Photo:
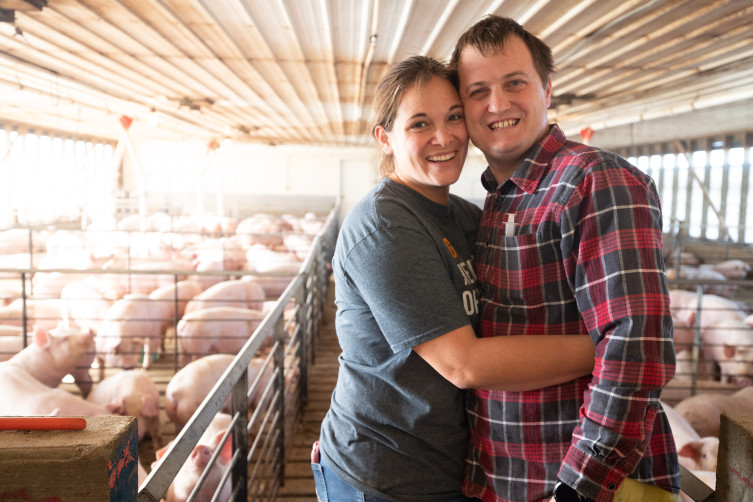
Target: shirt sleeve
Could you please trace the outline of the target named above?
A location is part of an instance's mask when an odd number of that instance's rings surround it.
[[[434,241],[428,236],[416,230],[399,227],[392,227],[374,232],[354,246],[347,256],[347,277],[369,307],[374,318],[393,351],[398,352],[432,339],[471,323],[462,306],[461,298],[450,277],[450,273]]]
[[[580,412],[581,419],[573,434],[572,443],[560,472],[560,478],[596,500],[610,500],[616,487],[634,470],[649,446],[661,391],[674,375],[675,357],[672,341],[672,326],[662,252],[661,211],[657,192],[651,179],[621,166],[602,163],[588,171],[583,182],[573,193],[562,219],[563,245],[565,265],[587,330],[596,344],[595,369]]]

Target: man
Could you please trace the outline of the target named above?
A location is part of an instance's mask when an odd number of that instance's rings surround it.
[[[556,501],[614,501],[615,491],[641,493],[630,500],[678,500],[679,470],[672,434],[659,402],[661,390],[673,376],[675,360],[669,302],[662,254],[661,211],[654,181],[615,154],[567,140],[558,125],[548,125],[547,109],[551,103],[553,60],[550,48],[512,19],[488,15],[460,37],[452,57],[471,141],[483,152],[489,165],[481,180],[488,191],[474,254],[481,295],[479,333],[483,337],[523,334],[588,334],[597,346],[593,375],[536,391],[518,393],[477,390],[469,393],[468,410],[472,428],[464,489],[466,495],[489,501],[541,501],[554,495]]]

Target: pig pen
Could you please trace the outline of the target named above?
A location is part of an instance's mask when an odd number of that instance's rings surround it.
[[[715,241],[688,237],[684,231],[664,236],[666,267],[669,287],[677,358],[677,367],[675,377],[663,392],[662,400],[672,405],[699,393],[732,394],[750,385],[753,378],[753,283],[750,276],[753,265],[753,247],[724,240]]]
[[[178,258],[148,261],[130,251],[106,269],[92,267],[101,258],[97,251],[88,250],[89,257],[70,246],[65,253],[86,265],[54,268],[48,259],[51,255],[36,232],[24,228],[25,235],[15,231],[19,247],[1,246],[0,291],[5,310],[0,312],[0,359],[6,359],[33,341],[29,335],[35,325],[54,330],[61,320],[56,314],[65,300],[61,295],[63,286],[95,275],[110,280],[119,295],[152,293],[156,278],[162,287],[173,285],[172,293],[155,301],[170,307],[161,311],[159,319],[165,326],[158,348],[151,354],[140,345],[134,345],[118,352],[118,356],[132,358],[128,366],[120,367],[105,358],[95,362],[90,371],[95,386],[133,366],[140,368],[148,361],[147,373],[159,390],[159,437],[156,443],[146,438],[139,442],[139,459],[150,477],[141,486],[138,500],[159,500],[197,445],[203,432],[228,399],[232,401],[230,431],[221,441],[233,446],[230,459],[215,455],[227,470],[226,481],[232,484],[235,500],[273,500],[284,475],[284,461],[306,398],[307,372],[329,281],[329,265],[338,227],[336,207],[325,217],[309,218],[309,224],[319,223],[316,233],[285,231],[256,226],[249,232],[229,232],[217,226],[200,234],[199,240],[217,240],[219,247],[197,249],[208,259],[187,265]],[[187,280],[196,280],[210,286],[227,281],[259,281],[266,293],[263,304],[250,305],[263,313],[244,339],[232,362],[212,385],[209,394],[183,427],[176,426],[169,418],[165,409],[165,392],[171,380],[181,368],[182,351],[177,330],[188,298],[182,296],[177,284]],[[224,241],[230,234],[254,241],[253,256],[265,257],[270,239],[299,239],[298,261],[288,260],[279,268],[268,262],[263,266],[238,267],[238,249]],[[76,320],[87,329],[101,326],[106,311],[93,308],[100,297],[89,296],[88,289],[79,289],[73,299],[92,308]],[[192,232],[169,231],[172,241],[193,238]],[[130,229],[117,236],[132,242],[144,236]],[[157,448],[173,442],[152,470]],[[80,395],[75,381],[64,381],[59,387]],[[244,370],[253,362],[261,367],[258,379]],[[250,408],[247,403],[258,401],[264,405]],[[253,253],[244,248],[243,258],[250,257]],[[69,320],[74,318],[72,311],[64,309]],[[148,249],[156,249],[150,239]],[[239,299],[227,298],[231,305]],[[105,355],[97,347],[97,356]],[[193,354],[199,359],[207,354]],[[162,267],[149,266],[161,262]]]

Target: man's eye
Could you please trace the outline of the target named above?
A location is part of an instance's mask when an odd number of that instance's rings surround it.
[[[475,90],[470,91],[469,96],[475,96],[479,95],[484,92],[484,89],[473,89]]]

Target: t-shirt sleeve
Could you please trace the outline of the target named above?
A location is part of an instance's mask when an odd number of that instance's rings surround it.
[[[353,247],[347,256],[345,266],[347,279],[360,294],[370,308],[377,323],[393,352],[398,352],[435,338],[470,323],[462,305],[461,299],[450,278],[450,274],[437,246],[429,236],[417,231],[399,227],[380,230],[370,234]]]

